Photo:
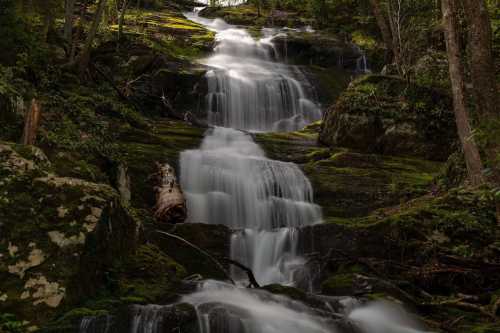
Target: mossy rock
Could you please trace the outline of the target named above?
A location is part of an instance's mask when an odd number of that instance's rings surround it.
[[[304,228],[300,234],[300,242],[306,253],[315,252],[326,254],[333,248],[348,254],[354,258],[378,258],[382,260],[392,260],[424,269],[430,269],[439,263],[441,257],[434,254],[441,251],[465,261],[494,261],[500,252],[496,246],[497,228],[494,200],[490,188],[473,190],[467,189],[457,189],[438,195],[427,195],[397,207],[379,210],[366,217],[355,219],[331,219],[330,223]],[[458,293],[472,294],[485,288],[499,289],[499,279],[484,275],[479,279],[477,275],[457,272],[451,273],[454,277],[451,283],[449,274],[422,276],[416,271],[405,269],[397,272],[398,279],[408,281],[430,292],[435,292],[439,294]],[[396,279],[396,272],[391,272],[392,276]]]
[[[293,287],[280,285],[278,284],[273,284],[262,287],[262,289],[263,289],[274,294],[281,295],[285,296],[291,299],[299,301],[305,303],[307,302],[308,295],[303,291],[299,289]]]
[[[398,78],[378,75],[369,75],[356,80],[349,88],[327,112],[320,136],[320,141],[332,147],[346,147],[366,153],[376,153],[390,155],[401,155],[412,156],[439,161],[445,161],[454,150],[457,140],[451,97],[438,91],[408,83]]]
[[[415,158],[380,155],[361,153],[342,148],[335,149],[317,145],[317,128],[321,124],[313,124],[303,130],[289,133],[272,133],[256,135],[256,140],[264,149],[270,158],[293,162],[299,164],[312,183],[315,201],[322,206],[325,219],[365,216],[377,209],[392,206],[427,193],[433,186],[434,178],[440,174],[442,163]]]
[[[219,225],[187,223],[175,225],[167,231],[181,237],[212,255],[213,257],[226,258],[230,256],[230,238],[231,232],[225,225]],[[152,240],[158,247],[167,253],[179,263],[185,267],[189,275],[195,274],[199,274],[206,278],[211,278],[226,279],[224,273],[207,257],[198,251],[180,241],[158,233],[151,233]],[[223,263],[227,271],[229,267]]]
[[[324,68],[338,68],[351,71],[351,73],[357,69],[357,61],[362,55],[355,45],[345,42],[343,37],[335,35],[325,31],[309,32],[297,32],[291,31],[284,35],[277,36],[273,41],[281,55],[286,56],[290,62],[299,65],[310,66],[314,65]]]
[[[354,282],[355,276],[351,272],[347,274],[337,274],[331,277],[324,281],[321,285],[321,293],[326,295],[335,296],[341,296],[352,295],[354,292]]]
[[[36,324],[47,320],[62,306],[73,302],[84,290],[98,282],[102,267],[113,258],[124,256],[136,247],[137,223],[121,205],[118,194],[111,187],[74,178],[60,177],[49,172],[51,166],[44,154],[37,148],[5,143],[0,143],[0,181],[2,185],[2,191],[0,195],[0,278],[0,307],[3,312],[16,314],[20,319]],[[83,286],[75,282],[80,281]]]
[[[191,126],[183,122],[163,120],[159,120],[154,123],[151,130],[147,131],[138,129],[128,126],[121,128],[119,136],[119,150],[121,153],[121,159],[127,168],[131,183],[131,203],[134,207],[144,209],[150,211],[156,203],[155,193],[153,189],[156,185],[152,176],[157,172],[156,162],[162,164],[167,163],[178,170],[178,162],[181,151],[197,148],[202,141],[205,130]]]
[[[112,281],[116,277],[117,286],[119,290],[118,293],[124,297],[140,299],[144,302],[153,303],[158,303],[175,297],[175,291],[181,279],[187,274],[185,269],[171,258],[165,254],[157,247],[153,245],[143,245],[137,249],[136,253],[125,260],[115,264],[115,267],[110,271]]]

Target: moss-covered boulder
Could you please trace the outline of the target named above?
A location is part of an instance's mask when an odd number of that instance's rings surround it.
[[[113,266],[110,270],[110,281],[115,283],[116,293],[123,297],[133,298],[138,303],[164,303],[175,298],[175,291],[179,284],[181,279],[185,277],[187,273],[184,267],[180,265],[154,245],[141,245],[134,254],[120,261],[115,262]]]
[[[34,147],[24,146],[3,142],[0,145],[0,284],[0,312],[16,314],[21,320],[27,320],[34,325],[50,318],[62,305],[72,303],[76,298],[93,293],[103,277],[103,267],[116,258],[126,255],[136,247],[139,224],[121,204],[119,194],[109,186],[88,182],[80,179],[60,177],[52,173],[50,162],[40,150]]]
[[[378,259],[383,266],[367,265],[368,269],[389,272],[391,277],[409,281],[430,292],[445,294],[461,292],[467,294],[476,293],[484,288],[498,289],[500,281],[491,275],[482,275],[481,270],[475,270],[475,264],[483,263],[487,268],[490,263],[495,263],[500,250],[497,239],[498,228],[496,223],[494,199],[489,189],[470,190],[466,189],[455,189],[440,195],[427,195],[409,202],[398,207],[379,210],[367,217],[356,219],[333,220],[329,223],[304,228],[300,234],[302,247],[306,253],[320,252],[326,255],[332,248],[350,258],[372,258],[376,263]],[[457,271],[451,269],[457,265],[466,265],[468,269]],[[391,261],[404,264],[401,266],[387,266]],[[428,273],[436,270],[436,274]]]
[[[396,155],[405,155],[421,157],[432,160],[445,161],[454,150],[457,138],[452,109],[452,102],[450,96],[431,89],[410,84],[398,78],[376,75],[369,75],[356,80],[327,112],[320,136],[320,141],[332,147],[347,147],[363,152]]]

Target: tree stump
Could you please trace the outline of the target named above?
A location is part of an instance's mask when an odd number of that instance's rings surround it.
[[[180,223],[184,222],[187,216],[186,201],[180,186],[177,181],[174,170],[170,165],[157,163],[158,171],[156,175],[156,179],[158,184],[155,188],[156,194],[156,205],[154,211],[154,215],[157,222],[166,223]]]

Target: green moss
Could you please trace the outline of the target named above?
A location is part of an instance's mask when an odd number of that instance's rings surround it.
[[[299,301],[306,303],[307,301],[307,294],[303,291],[299,289],[293,287],[285,286],[277,284],[272,284],[270,285],[265,286],[261,289],[263,289],[274,294],[281,295],[285,296],[291,299]]]
[[[334,295],[343,296],[351,294],[352,289],[353,285],[353,281],[355,277],[355,275],[351,273],[344,273],[340,274],[336,274],[322,282],[321,286],[321,290],[322,294],[329,295]]]
[[[134,255],[124,261],[116,263],[111,275],[116,284],[118,290],[117,294],[122,296],[121,300],[127,302],[138,300],[142,303],[148,302],[152,303],[171,298],[179,282],[187,273],[183,266],[182,266],[165,254],[157,247],[153,245],[142,245]]]
[[[28,327],[26,323],[17,319],[15,315],[7,313],[3,313],[1,314],[0,315],[0,332],[13,333],[22,333],[26,332]]]
[[[340,96],[335,105],[328,110],[320,137],[321,142],[336,147],[346,147],[368,153],[379,153],[389,155],[401,155],[412,156],[439,161],[445,161],[452,152],[457,138],[453,118],[451,98],[438,90],[407,83],[398,78],[378,75],[368,75],[358,79]]]

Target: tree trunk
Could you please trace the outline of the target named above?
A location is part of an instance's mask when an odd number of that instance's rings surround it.
[[[400,14],[399,10],[395,11],[393,7],[393,3],[391,1],[387,1],[387,10],[389,23],[389,27],[391,32],[390,36],[392,37],[391,42],[394,61],[393,61],[397,68],[399,74],[403,75],[402,63],[401,58],[401,42],[400,35],[401,31],[400,18]],[[397,4],[400,5],[400,3]]]
[[[127,9],[129,4],[129,0],[123,0],[122,8],[121,9],[118,24],[118,42],[121,40],[123,32],[123,27],[125,15]]]
[[[64,37],[68,44],[68,49],[71,50],[72,46],[72,35],[74,18],[75,4],[76,0],[66,0],[65,9],[65,16],[64,33]]]
[[[496,83],[495,70],[492,47],[492,32],[490,19],[486,2],[483,0],[464,0],[465,10],[469,33],[468,46],[470,54],[470,62],[471,76],[475,103],[482,123],[494,123],[495,119],[499,119],[500,113],[498,91]],[[500,167],[498,164],[497,159],[500,154],[499,142],[494,139],[487,143],[486,150],[492,172],[492,176],[489,180],[493,182],[496,186],[500,186]],[[497,202],[497,220],[500,225],[500,202]]]
[[[381,32],[384,43],[386,47],[386,52],[385,59],[386,63],[391,63],[393,59],[392,58],[394,54],[394,48],[392,40],[392,34],[390,28],[384,15],[380,7],[379,0],[370,0],[371,7],[379,28]]]
[[[36,138],[40,120],[41,113],[41,109],[37,99],[32,99],[30,110],[26,113],[24,126],[22,138],[21,142],[25,145],[34,145],[36,141]]]
[[[180,186],[177,181],[173,168],[167,164],[165,165],[158,164],[158,169],[157,178],[158,186],[155,188],[156,192],[156,204],[154,214],[155,217],[158,222],[173,223],[183,223],[187,216],[186,202]]]
[[[500,116],[500,110],[498,107],[498,93],[496,85],[495,70],[492,48],[492,30],[487,6],[485,0],[464,0],[465,11],[469,32],[469,45],[471,76],[476,103],[478,107],[479,114],[483,117]]]
[[[106,3],[106,0],[99,0],[90,30],[87,36],[84,48],[81,53],[79,57],[79,71],[81,75],[87,69],[90,56],[90,51],[96,35],[99,27]]]
[[[76,30],[76,35],[74,39],[73,40],[70,51],[70,59],[69,61],[72,65],[74,62],[77,49],[79,43],[82,38],[83,31],[83,23],[85,16],[86,11],[86,7],[85,3],[82,3],[80,9],[80,23]]]
[[[465,92],[464,74],[461,62],[461,56],[459,42],[459,35],[457,31],[457,11],[455,5],[455,0],[441,0],[442,5],[443,21],[449,64],[449,70],[453,95],[454,109],[458,133],[464,153],[469,179],[472,185],[476,186],[484,183],[483,167],[479,151],[471,132],[469,117],[466,105]]]

